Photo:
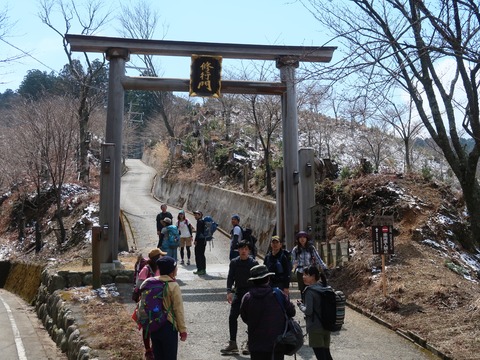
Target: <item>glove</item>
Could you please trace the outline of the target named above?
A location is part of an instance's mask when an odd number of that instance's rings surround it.
[[[180,340],[182,341],[186,341],[187,337],[187,332],[183,332],[181,333],[180,334]]]

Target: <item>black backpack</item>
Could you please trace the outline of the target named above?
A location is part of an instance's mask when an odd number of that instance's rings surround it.
[[[338,331],[336,326],[337,324],[337,313],[336,294],[331,287],[327,287],[317,292],[318,292],[321,298],[320,307],[313,310],[317,314],[324,329],[330,331]]]
[[[250,244],[251,249],[252,253],[252,256],[255,258],[257,254],[257,248],[256,246],[257,238],[254,236],[251,228],[242,228],[241,226],[242,234],[242,239]]]

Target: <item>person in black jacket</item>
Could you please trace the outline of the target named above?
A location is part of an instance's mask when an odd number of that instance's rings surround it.
[[[295,316],[295,308],[286,295],[281,292],[283,305],[280,303],[275,293],[270,285],[269,277],[275,275],[269,272],[265,265],[256,265],[250,271],[250,280],[254,284],[243,298],[241,305],[240,312],[242,320],[247,324],[248,330],[248,344],[252,360],[284,360],[284,353],[282,348],[274,348],[274,343],[278,336],[284,332],[286,318],[285,320],[284,310],[288,318]]]
[[[277,287],[283,291],[287,296],[289,293],[290,278],[292,269],[290,254],[287,250],[283,249],[283,243],[279,236],[273,236],[270,245],[270,249],[264,259],[264,264],[268,269],[269,272],[275,273],[275,275],[271,277],[271,287]]]
[[[229,270],[227,280],[227,301],[231,305],[229,317],[229,333],[230,337],[228,345],[223,349],[220,350],[223,355],[237,354],[239,352],[236,339],[237,338],[238,322],[238,318],[240,314],[240,307],[242,298],[248,291],[251,285],[248,281],[250,274],[250,269],[259,263],[250,256],[251,247],[249,243],[245,241],[240,241],[237,248],[240,255],[230,261]],[[243,355],[249,355],[248,348],[243,348]]]
[[[205,255],[206,243],[206,239],[204,234],[205,232],[205,223],[203,219],[203,213],[198,210],[193,212],[194,216],[197,221],[196,228],[196,234],[194,242],[195,249],[194,247],[195,260],[197,268],[193,273],[197,275],[206,275],[206,259]]]
[[[172,221],[173,217],[171,213],[167,211],[167,205],[162,203],[161,207],[161,211],[156,217],[156,222],[157,234],[159,238],[159,240],[157,244],[157,248],[162,248],[163,238],[164,234],[162,234],[162,230],[165,224],[161,221],[168,217]]]

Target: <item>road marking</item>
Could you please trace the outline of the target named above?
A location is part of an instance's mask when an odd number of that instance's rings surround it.
[[[24,346],[18,329],[11,310],[8,304],[4,301],[3,297],[0,296],[0,299],[5,307],[10,321],[12,330],[13,332],[19,360],[27,360],[27,358]]]

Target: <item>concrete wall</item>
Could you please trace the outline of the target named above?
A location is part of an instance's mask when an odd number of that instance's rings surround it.
[[[263,199],[238,192],[226,190],[213,186],[192,182],[173,182],[157,176],[153,188],[153,192],[156,197],[169,204],[192,211],[199,210],[203,212],[204,216],[209,215],[218,223],[220,228],[228,232],[231,230],[231,215],[238,214],[241,220],[240,225],[243,227],[248,227],[252,229],[254,234],[258,239],[258,248],[264,254],[269,244],[270,237],[274,231],[276,223],[276,202]]]

